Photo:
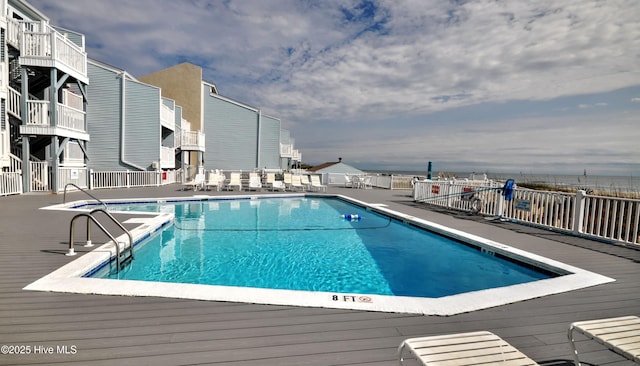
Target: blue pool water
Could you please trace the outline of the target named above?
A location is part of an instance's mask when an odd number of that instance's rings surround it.
[[[428,297],[435,298],[472,291],[518,284],[549,278],[553,274],[540,272],[510,260],[482,252],[476,248],[362,208],[337,198],[302,197],[232,200],[209,200],[173,203],[117,205],[114,209],[175,213],[175,223],[137,246],[133,263],[119,273],[107,266],[91,276],[103,278],[201,284],[346,293]],[[342,218],[344,214],[360,216],[355,221]]]

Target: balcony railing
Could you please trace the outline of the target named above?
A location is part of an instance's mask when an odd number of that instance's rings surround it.
[[[280,144],[280,156],[284,158],[291,158],[292,156],[293,151],[292,146],[291,144]]]
[[[175,168],[175,148],[171,148],[162,146],[161,149],[161,155],[160,168],[165,169],[171,169]]]
[[[20,50],[21,64],[44,67],[56,67],[64,71],[72,74],[76,77],[83,80],[87,79],[87,55],[84,49],[71,41],[64,35],[59,33],[45,22],[20,21],[13,19],[8,20],[7,42],[15,46]]]
[[[173,131],[175,131],[175,112],[171,109],[165,105],[163,104],[161,107],[160,115],[161,119],[161,125]]]
[[[180,146],[182,150],[194,150],[205,151],[205,134],[201,132],[197,131],[181,131],[180,138],[179,146]]]
[[[57,104],[57,127],[69,130],[81,132],[86,132],[85,119],[85,112],[63,104]],[[32,125],[51,127],[50,110],[50,104],[48,101],[28,100],[27,103],[28,112],[27,125]],[[22,118],[21,107],[21,94],[14,89],[9,87],[8,112],[18,118]]]

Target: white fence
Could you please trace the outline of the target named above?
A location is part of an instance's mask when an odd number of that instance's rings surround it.
[[[0,196],[3,196],[17,194],[22,194],[22,172],[0,172]]]
[[[368,182],[370,182],[372,187],[396,190],[411,190],[413,187],[413,177],[401,175],[377,175],[369,174],[359,175],[339,173],[324,173],[322,176],[322,183],[327,185],[340,186],[344,186],[347,182],[347,176],[357,176],[362,178],[367,177]]]
[[[89,189],[119,188],[125,188],[151,186],[157,186],[161,185],[162,179],[162,172],[156,171],[103,171],[97,172],[92,170],[90,173]]]
[[[586,195],[583,190],[573,194],[516,188],[512,201],[506,202],[501,193],[502,184],[489,181],[485,183],[467,182],[423,181],[415,183],[413,195],[415,201],[463,211],[477,211],[481,214],[503,218],[517,222],[550,228],[592,238],[604,239],[627,244],[640,245],[640,200]],[[476,197],[480,201],[473,201]]]

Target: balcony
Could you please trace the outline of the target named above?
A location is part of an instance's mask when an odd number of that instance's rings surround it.
[[[181,131],[180,137],[180,141],[178,145],[183,151],[190,150],[201,151],[205,151],[205,134],[201,132],[197,131]]]
[[[280,144],[280,156],[283,158],[291,158],[293,153],[292,145],[290,144]]]
[[[170,130],[175,131],[175,112],[170,108],[163,104],[164,105],[161,105],[160,115],[161,123],[162,126],[167,128]]]
[[[301,162],[302,160],[301,153],[297,150],[293,150],[292,156],[292,160],[294,161]]]
[[[54,127],[51,122],[50,113],[50,101],[27,100],[27,117],[26,125],[20,125],[20,133],[24,135],[51,135],[67,137],[88,141],[90,135],[86,132],[85,119],[85,112],[64,104],[57,104],[57,123]],[[21,96],[19,92],[14,89],[9,87],[8,113],[19,119],[22,119],[22,111]]]
[[[9,18],[7,28],[7,43],[12,45],[20,50],[20,65],[43,67],[51,67],[56,68],[72,76],[83,83],[88,83],[87,68],[87,55],[84,49],[76,44],[44,22],[21,21]]]
[[[161,149],[161,155],[160,168],[163,169],[174,169],[175,167],[175,148],[171,148],[162,146]]]

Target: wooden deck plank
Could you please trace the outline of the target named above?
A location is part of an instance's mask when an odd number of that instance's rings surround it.
[[[385,203],[392,209],[475,234],[615,278],[617,282],[449,317],[424,316],[325,309],[156,298],[85,295],[24,291],[23,287],[74,259],[65,256],[70,214],[41,210],[37,208],[63,201],[61,196],[32,194],[20,196],[0,197],[0,302],[0,337],[4,344],[43,345],[75,345],[78,353],[71,355],[0,355],[0,364],[163,365],[199,364],[253,365],[396,365],[396,350],[401,340],[412,337],[484,330],[493,332],[542,365],[570,365],[572,360],[566,334],[569,324],[575,321],[639,314],[640,304],[640,251],[512,224],[504,225],[458,214],[437,212],[411,202],[405,191],[396,191],[329,188],[330,192],[348,195],[366,202]],[[600,365],[625,366],[633,364],[594,342],[578,341],[582,361]],[[194,192],[180,191],[178,186],[93,192],[100,198],[131,197],[191,196]],[[68,199],[86,199],[81,193],[73,192]]]

